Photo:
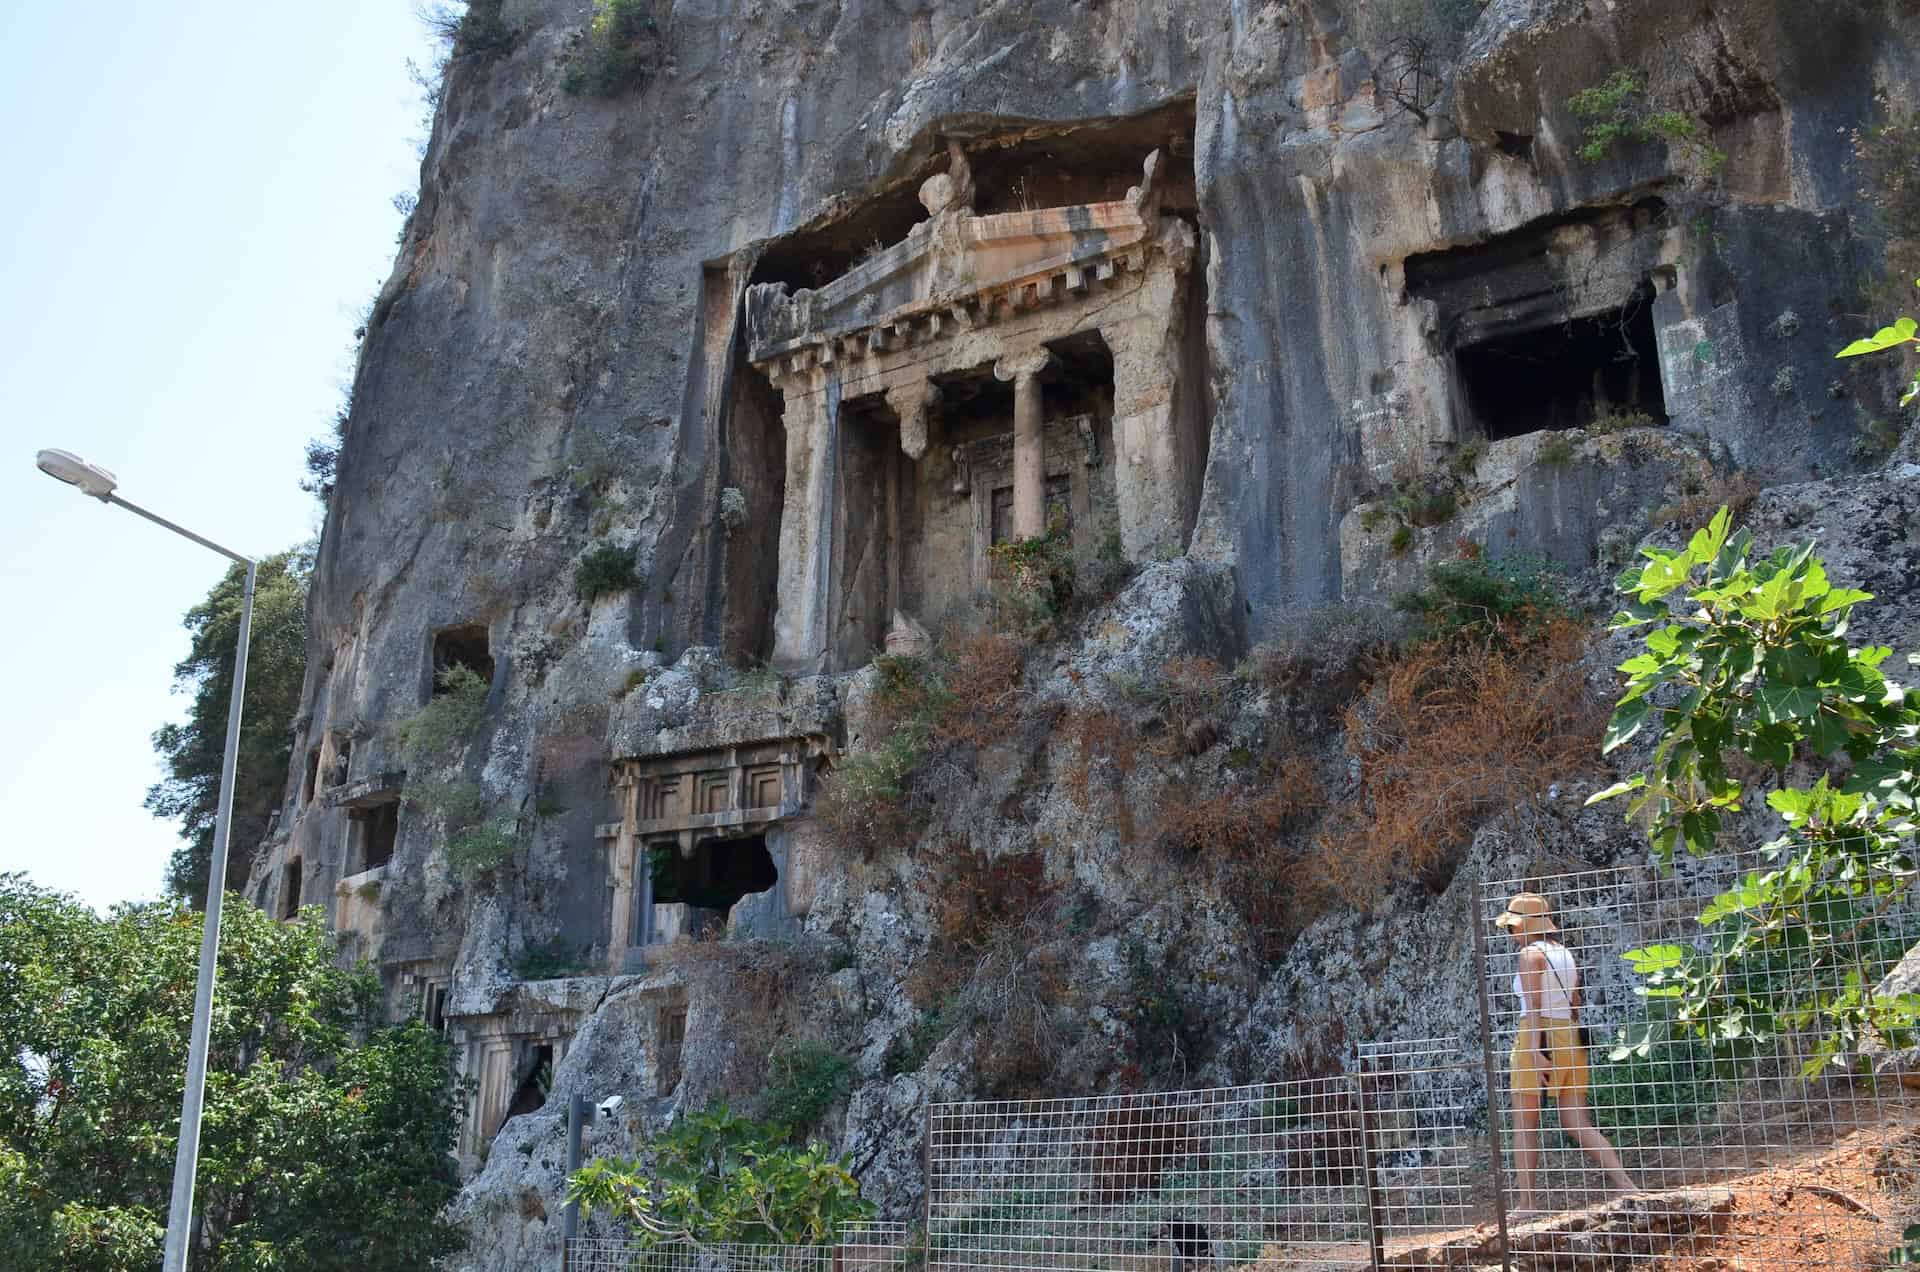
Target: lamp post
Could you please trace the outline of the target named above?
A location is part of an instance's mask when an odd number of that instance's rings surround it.
[[[163,1272],[186,1272],[209,1042],[212,996],[228,855],[233,792],[257,568],[256,562],[115,495],[118,479],[110,472],[63,450],[39,450],[35,463],[44,472],[105,503],[125,508],[245,567],[244,590],[219,790],[187,1071],[165,1243]]]

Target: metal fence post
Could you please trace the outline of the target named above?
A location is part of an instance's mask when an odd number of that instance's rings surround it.
[[[932,1170],[932,1103],[929,1099],[923,1105],[923,1180],[924,1204],[922,1241],[923,1249],[921,1264],[923,1270],[932,1268],[933,1175]]]
[[[574,1173],[579,1169],[582,1145],[582,1126],[588,1116],[585,1096],[575,1094],[570,1097],[568,1110],[565,1179],[569,1184]],[[564,1209],[563,1232],[562,1272],[567,1272],[571,1265],[572,1247],[577,1237],[578,1217],[578,1203],[568,1202]]]
[[[1491,1006],[1488,989],[1489,961],[1484,929],[1485,913],[1482,884],[1476,878],[1471,891],[1471,924],[1475,962],[1475,977],[1478,993],[1483,1068],[1487,1105],[1488,1137],[1495,1215],[1499,1235],[1502,1272],[1511,1272],[1512,1267],[1508,1224],[1504,1195],[1505,1179],[1500,1127],[1496,1112],[1496,1083]]]
[[[1384,1267],[1384,1199],[1381,1194],[1371,1118],[1368,1107],[1366,1078],[1371,1059],[1363,1055],[1358,1061],[1359,1071],[1354,1075],[1355,1097],[1360,1135],[1360,1147],[1366,1195],[1372,1272],[1380,1272]]]

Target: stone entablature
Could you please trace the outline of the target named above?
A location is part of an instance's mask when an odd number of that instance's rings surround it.
[[[1114,202],[976,216],[962,203],[938,204],[922,192],[933,218],[914,226],[906,240],[884,250],[824,287],[790,294],[783,284],[750,288],[748,317],[751,359],[784,377],[839,363],[857,366],[862,358],[924,346],[1024,312],[1101,294],[1145,273],[1155,256],[1174,256],[1183,268],[1194,247],[1193,231],[1175,218],[1161,218],[1158,184],[1163,157],[1156,151],[1146,163],[1143,184]]]
[[[363,809],[400,798],[406,775],[403,770],[385,772],[332,788],[327,796],[329,804],[348,809]]]
[[[1118,539],[1124,557],[1137,562],[1182,549],[1195,512],[1206,443],[1196,384],[1182,384],[1195,234],[1188,222],[1160,214],[1161,153],[1148,157],[1141,184],[1113,202],[975,216],[965,158],[955,147],[952,171],[925,182],[921,198],[931,215],[904,240],[815,291],[764,283],[747,291],[750,358],[783,395],[788,467],[780,539],[774,662],[790,670],[833,671],[859,664],[884,616],[910,610],[918,578],[901,563],[922,539],[937,538],[921,521],[949,454],[942,422],[943,379],[987,376],[1012,386],[1013,533],[1024,539],[1046,532],[1043,380],[1058,369],[1055,352],[1090,339],[1111,359],[1111,454]],[[885,463],[853,448],[872,446],[870,417],[843,430],[843,414],[859,405],[897,423],[896,459]],[[916,564],[923,573],[953,574],[963,562],[927,557]]]

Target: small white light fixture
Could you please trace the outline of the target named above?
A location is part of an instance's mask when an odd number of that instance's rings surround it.
[[[66,483],[77,487],[90,496],[105,501],[117,489],[118,481],[113,473],[68,451],[56,449],[41,449],[36,456],[36,464],[40,470]]]

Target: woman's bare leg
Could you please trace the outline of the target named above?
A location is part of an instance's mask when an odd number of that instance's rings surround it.
[[[1539,1129],[1541,1094],[1538,1088],[1513,1091],[1514,1145],[1516,1180],[1516,1197],[1515,1218],[1523,1218],[1535,1210],[1534,1181],[1540,1150]]]
[[[1593,1123],[1585,1095],[1581,1094],[1560,1101],[1560,1118],[1563,1128],[1570,1132],[1591,1158],[1605,1170],[1616,1189],[1625,1194],[1639,1191],[1638,1185],[1626,1172],[1618,1155],[1604,1135]]]

